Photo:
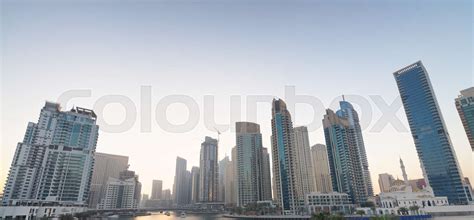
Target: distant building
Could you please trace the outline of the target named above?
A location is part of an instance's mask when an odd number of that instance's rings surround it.
[[[245,206],[250,203],[254,203],[265,200],[264,195],[265,191],[272,185],[265,186],[264,183],[269,183],[264,181],[264,174],[262,136],[260,132],[260,127],[258,124],[250,122],[236,122],[236,150],[237,156],[235,164],[236,166],[236,171],[238,206]]]
[[[136,204],[138,205],[141,200],[141,191],[142,185],[140,181],[139,183],[139,177],[140,176],[136,175],[135,171],[127,170],[120,172],[119,177],[120,180],[124,180],[133,179],[135,182],[135,186],[134,193],[133,197]]]
[[[162,187],[163,183],[162,180],[153,180],[152,183],[152,188],[151,199],[156,200],[161,199],[162,197]]]
[[[311,147],[311,154],[313,170],[314,184],[314,188],[315,192],[319,192],[326,193],[333,191],[332,186],[330,171],[326,145],[321,144],[317,144]]]
[[[224,202],[225,200],[225,192],[227,187],[225,183],[225,182],[227,167],[230,166],[230,161],[228,155],[221,160],[219,162],[219,181],[218,188],[219,194],[218,192],[219,201]]]
[[[387,173],[382,173],[384,174],[379,174],[379,178],[378,181],[380,189],[380,192],[389,192],[392,185],[395,180],[392,175],[391,175]]]
[[[430,186],[436,196],[446,196],[451,204],[467,204],[468,200],[462,182],[462,174],[441,112],[432,86],[427,72],[421,61],[418,61],[393,73],[395,79],[397,84],[409,124],[412,135],[422,168],[423,174],[428,186]]]
[[[262,185],[263,183],[262,192],[262,200],[267,201],[271,201],[272,199],[272,188],[271,184],[272,180],[271,181],[270,160],[270,156],[268,152],[267,148],[262,148]]]
[[[187,177],[187,169],[186,171],[187,161],[181,157],[177,157],[176,162],[175,174],[173,188],[173,194],[174,200],[173,198],[174,203],[178,205],[182,205],[189,204],[188,191],[187,186],[188,188]]]
[[[314,180],[310,149],[309,138],[307,127],[303,126],[293,128],[294,142],[294,148],[295,146],[297,161],[296,159],[297,170],[298,172],[296,173],[299,198],[304,198],[304,195],[315,191],[314,186]]]
[[[344,193],[332,192],[327,193],[313,192],[305,196],[305,204],[308,214],[315,215],[321,213],[340,214],[338,213],[348,214],[352,214],[354,207],[350,200],[349,195]]]
[[[93,159],[95,159],[93,173],[92,177],[90,194],[89,199],[89,208],[95,209],[100,201],[104,198],[106,189],[106,184],[110,177],[118,179],[120,172],[126,170],[128,167],[128,162],[129,158],[127,156],[123,156],[110,154],[96,152]]]
[[[290,113],[287,109],[286,104],[282,99],[273,99],[272,104],[272,134],[271,138],[272,148],[273,176],[274,188],[276,204],[281,208],[284,214],[296,214],[301,201],[305,198],[300,198],[298,193],[297,164],[297,153],[294,145],[293,126]]]
[[[110,177],[108,181],[107,180],[106,190],[104,198],[99,205],[99,209],[126,209],[137,208],[139,201],[135,200],[134,196],[135,196],[136,183],[134,178],[131,178],[123,180]]]
[[[171,191],[170,189],[167,189],[163,190],[163,200],[171,201],[172,200],[172,196]]]
[[[191,172],[192,179],[191,180],[191,201],[193,204],[199,202],[199,176],[200,174],[199,167],[192,167]]]
[[[473,151],[474,151],[474,87],[472,87],[461,91],[459,97],[455,99],[455,104],[461,119],[470,144]]]
[[[218,195],[218,144],[217,140],[210,137],[205,137],[205,141],[201,144],[200,159],[200,179],[199,188],[200,186],[199,195],[199,202],[217,202],[219,198]]]
[[[226,178],[226,195],[226,199],[225,204],[228,205],[235,205],[238,203],[237,186],[237,148],[238,147],[234,146],[231,151],[231,159],[230,166],[227,167]]]
[[[146,207],[146,203],[148,202],[150,198],[148,194],[142,194],[141,200],[139,206],[140,208],[144,208]]]
[[[94,155],[98,138],[98,127],[96,123],[96,114],[91,110],[78,107],[62,112],[59,103],[46,102],[40,113],[37,123],[30,122],[27,127],[23,141],[17,145],[3,193],[2,205],[7,206],[33,202],[39,204],[43,202],[57,205],[80,206],[87,206],[94,164]]]

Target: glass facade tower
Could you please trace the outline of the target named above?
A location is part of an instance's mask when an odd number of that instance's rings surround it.
[[[462,184],[462,174],[445,124],[434,92],[427,72],[421,61],[419,61],[393,73],[399,90],[410,128],[425,179],[433,191],[436,196],[447,196],[450,204],[467,204],[467,199],[466,194]]]
[[[353,126],[351,126],[350,121],[347,117],[340,116],[328,109],[325,116],[324,114],[323,124],[328,156],[333,191],[348,194],[352,203],[361,205],[360,204],[367,201],[368,195],[364,173],[360,157],[359,148],[357,144],[357,133]]]
[[[340,109],[336,113],[341,117],[347,118],[349,125],[354,132],[354,141],[357,146],[359,155],[359,160],[361,164],[363,172],[364,184],[366,188],[367,194],[369,196],[373,196],[373,188],[369,168],[367,156],[361,128],[359,121],[358,113],[357,113],[350,102],[344,100],[340,102]]]
[[[273,175],[274,181],[275,199],[283,211],[284,214],[295,214],[299,203],[297,187],[297,181],[296,150],[293,144],[293,130],[291,116],[286,107],[286,104],[280,99],[274,99],[272,103],[272,134],[271,138],[272,148]]]
[[[460,93],[461,93],[457,99],[456,97],[455,103],[466,133],[472,150],[474,151],[474,96],[474,87],[473,87],[460,91]]]

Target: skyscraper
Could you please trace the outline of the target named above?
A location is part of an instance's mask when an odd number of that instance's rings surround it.
[[[298,198],[297,185],[297,179],[296,150],[293,144],[293,130],[291,116],[284,101],[280,99],[273,99],[272,104],[272,134],[271,138],[272,148],[273,173],[274,177],[275,193],[275,199],[277,203],[282,209],[284,214],[296,214],[300,199],[305,199],[303,198]]]
[[[105,189],[105,193],[104,197],[99,204],[99,209],[128,209],[137,208],[138,204],[134,197],[136,188],[135,186],[136,182],[135,182],[134,178],[125,179],[125,180],[109,177]]]
[[[238,203],[238,188],[237,184],[238,180],[237,169],[237,156],[238,156],[237,152],[237,148],[238,147],[234,146],[231,151],[231,158],[232,167],[228,168],[231,169],[232,169],[232,175],[229,179],[228,181],[230,181],[232,185],[232,189],[228,190],[226,193],[230,194],[229,199],[227,199],[227,203],[230,204],[234,204],[234,205]]]
[[[177,157],[176,162],[175,174],[173,188],[173,199],[175,204],[179,205],[183,205],[188,204],[188,198],[187,191],[186,186],[187,188],[186,175],[187,175],[186,171],[187,161],[181,157]]]
[[[200,181],[199,185],[200,189],[199,194],[200,202],[218,202],[218,144],[217,140],[210,137],[205,137],[205,141],[201,144],[200,159]]]
[[[311,192],[314,192],[314,184],[313,169],[311,161],[310,147],[307,127],[303,126],[295,127],[293,132],[294,136],[294,144],[296,151],[297,158],[296,162],[297,164],[297,173],[296,173],[298,184],[298,191],[299,197],[303,197]]]
[[[163,184],[162,180],[153,180],[152,183],[152,189],[151,198],[149,199],[156,200],[161,199],[162,197],[162,184]]]
[[[236,188],[234,170],[234,161],[230,161],[228,165],[226,167],[226,171],[224,181],[225,186],[224,197],[224,203],[227,204],[234,204],[236,203],[235,188]]]
[[[363,171],[363,178],[366,189],[368,196],[373,196],[373,188],[370,175],[368,161],[362,134],[361,126],[360,126],[358,114],[350,103],[344,100],[340,102],[340,110],[337,111],[337,114],[341,117],[346,117],[349,123],[349,127],[354,131],[354,140],[357,147],[358,148],[359,158]]]
[[[393,73],[396,81],[407,117],[412,135],[420,161],[423,173],[428,185],[432,188],[435,196],[447,196],[450,204],[467,204],[467,197],[462,184],[462,174],[447,130],[434,92],[427,72],[421,61],[419,61]]]
[[[264,195],[264,184],[263,157],[262,136],[260,132],[260,127],[258,124],[249,122],[236,122],[236,148],[237,158],[236,162],[237,188],[238,206],[245,206],[247,204],[265,200]]]
[[[474,151],[474,96],[474,87],[472,87],[461,91],[459,97],[455,99],[455,104],[459,114],[462,122],[469,141],[472,150]]]
[[[105,194],[98,205],[99,209],[126,209],[137,208],[141,200],[141,184],[138,175],[136,175],[134,171],[125,170],[120,173],[118,178],[109,177],[106,186]]]
[[[29,122],[23,141],[18,143],[10,169],[4,192],[2,205],[12,205],[24,201],[42,201],[64,203],[79,205],[87,205],[93,169],[94,160],[93,156],[95,151],[98,137],[98,127],[96,123],[96,114],[91,110],[77,107],[67,111],[60,111],[60,104],[47,102],[40,112],[38,123]]]
[[[268,152],[267,148],[262,148],[262,185],[263,183],[262,192],[262,200],[267,201],[271,201],[272,199],[272,188],[271,184],[272,180],[271,181],[270,160],[270,156]]]
[[[332,192],[332,185],[329,164],[326,145],[321,144],[317,144],[311,147],[311,155],[313,170],[314,184],[314,188],[316,192],[320,192],[325,193]]]
[[[105,197],[106,186],[109,176],[118,180],[120,172],[126,170],[128,167],[128,157],[126,156],[115,155],[103,153],[96,152],[94,156],[94,165],[91,186],[90,194],[89,199],[89,208],[97,208],[98,203]]]
[[[141,198],[141,191],[142,185],[140,181],[139,183],[139,176],[133,171],[127,169],[121,172],[120,171],[119,178],[120,180],[124,180],[133,179],[135,183],[134,196],[133,194],[134,201],[137,205],[140,202]]]
[[[219,183],[218,185],[219,191],[218,193],[219,201],[224,202],[225,200],[225,196],[226,186],[225,182],[227,167],[228,166],[230,165],[230,161],[228,155],[221,160],[219,162]]]
[[[191,183],[191,201],[192,203],[196,203],[199,202],[199,173],[200,175],[199,167],[193,166],[191,170],[191,174],[192,178]]]
[[[335,192],[346,193],[350,196],[351,200],[354,204],[360,204],[367,201],[368,196],[367,189],[364,178],[364,173],[360,159],[359,149],[357,145],[356,132],[348,119],[348,118],[337,115],[332,110],[327,109],[323,121],[324,132],[326,141],[330,171],[331,175],[332,187]]]

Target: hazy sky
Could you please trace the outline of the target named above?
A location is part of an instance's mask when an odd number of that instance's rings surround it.
[[[215,121],[220,124],[231,124],[230,96],[239,96],[242,101],[241,120],[246,120],[246,101],[250,95],[285,97],[285,86],[294,86],[297,94],[311,95],[321,100],[325,107],[341,99],[340,94],[357,95],[367,100],[370,105],[361,114],[373,113],[371,117],[364,118],[364,136],[374,188],[378,193],[377,174],[387,172],[402,178],[398,162],[399,156],[404,159],[409,178],[421,178],[421,170],[411,135],[408,131],[396,131],[391,124],[378,133],[372,129],[383,113],[369,96],[378,95],[389,105],[399,96],[392,72],[421,59],[428,71],[464,175],[474,179],[472,153],[454,104],[459,91],[473,85],[472,1],[299,1],[295,2],[273,1],[80,1],[1,1],[1,111],[0,182],[4,182],[17,142],[22,140],[28,121],[36,122],[45,100],[56,101],[60,95],[69,90],[84,89],[91,91],[91,97],[72,99],[64,109],[74,106],[93,108],[100,98],[109,95],[121,95],[131,98],[138,113],[132,128],[120,133],[100,132],[97,151],[130,156],[130,169],[137,171],[144,186],[143,193],[150,193],[152,179],[164,180],[164,188],[172,188],[176,155],[188,159],[188,170],[193,165],[198,165],[200,145],[206,135],[217,137],[216,132],[205,127],[203,97],[210,94],[215,100]],[[184,133],[167,132],[156,123],[155,110],[159,102],[169,95],[185,95],[193,98],[198,104],[199,112],[190,113],[199,116],[198,126]],[[271,98],[258,105],[257,123],[261,125],[264,146],[270,148],[271,121]],[[322,109],[315,113],[306,105],[297,105],[294,120],[295,125],[306,125],[316,118],[319,124],[323,116]],[[102,118],[108,123],[121,123],[125,117],[125,110],[119,103],[105,106]],[[172,104],[166,111],[168,121],[178,124],[185,122],[190,112],[183,104]],[[230,154],[230,150],[235,144],[235,133],[227,130],[222,132],[219,150],[220,158]],[[140,86],[151,86],[151,108],[140,104]],[[141,132],[143,115],[140,111],[151,110],[151,132]],[[320,128],[310,133],[310,144],[326,143]],[[407,130],[408,124],[402,107],[396,114]]]

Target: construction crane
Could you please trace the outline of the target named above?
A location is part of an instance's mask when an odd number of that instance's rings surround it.
[[[218,135],[217,142],[219,144],[220,137],[221,133],[215,126],[214,128],[216,131]]]

